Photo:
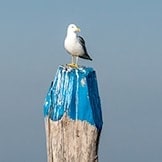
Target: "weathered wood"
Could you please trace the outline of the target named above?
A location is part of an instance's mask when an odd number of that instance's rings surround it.
[[[102,128],[102,115],[101,108],[100,99],[98,91],[96,74],[93,68],[80,67],[75,69],[70,67],[64,66],[59,66],[55,77],[50,87],[45,99],[44,108],[45,125],[46,131],[47,150],[47,154],[48,162],[98,162],[97,150],[98,151],[99,136]]]
[[[68,116],[64,115],[61,120],[57,121],[53,121],[47,117],[45,119],[46,136],[47,146],[47,152],[48,162],[98,162],[97,149],[98,147],[99,133],[96,127],[92,125],[85,121],[75,120],[70,119]]]

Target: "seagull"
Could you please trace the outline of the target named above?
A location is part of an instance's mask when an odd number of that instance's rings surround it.
[[[64,46],[67,52],[71,55],[72,55],[72,63],[67,65],[69,65],[69,66],[77,68],[78,66],[78,57],[82,58],[83,59],[87,59],[92,61],[92,58],[89,56],[87,51],[86,48],[84,39],[80,36],[79,37],[78,32],[80,32],[80,28],[78,27],[74,24],[70,24],[67,29],[67,34],[64,42]]]

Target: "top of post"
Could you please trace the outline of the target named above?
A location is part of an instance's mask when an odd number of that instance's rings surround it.
[[[71,118],[71,119],[76,120],[86,121],[92,125],[96,126],[98,130],[101,130],[102,126],[102,120],[101,107],[99,94],[98,90],[96,74],[93,68],[89,67],[85,67],[81,66],[77,68],[74,68],[67,66],[60,65],[57,71],[54,79],[50,87],[46,97],[45,99],[44,108],[44,116],[48,116],[51,120],[57,121],[61,119],[64,115],[66,115]]]

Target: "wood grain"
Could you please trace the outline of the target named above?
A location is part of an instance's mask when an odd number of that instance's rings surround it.
[[[98,162],[98,158],[97,154],[98,148],[99,138],[99,134],[100,134],[95,126],[91,125],[87,122],[86,121],[74,120],[70,119],[68,116],[64,115],[61,120],[57,121],[52,121],[49,117],[45,117],[45,123],[47,147],[47,152],[48,162]]]

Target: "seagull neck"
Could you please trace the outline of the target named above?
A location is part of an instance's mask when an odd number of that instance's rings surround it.
[[[72,32],[68,32],[67,35],[68,37],[75,38],[77,35],[77,33]]]

